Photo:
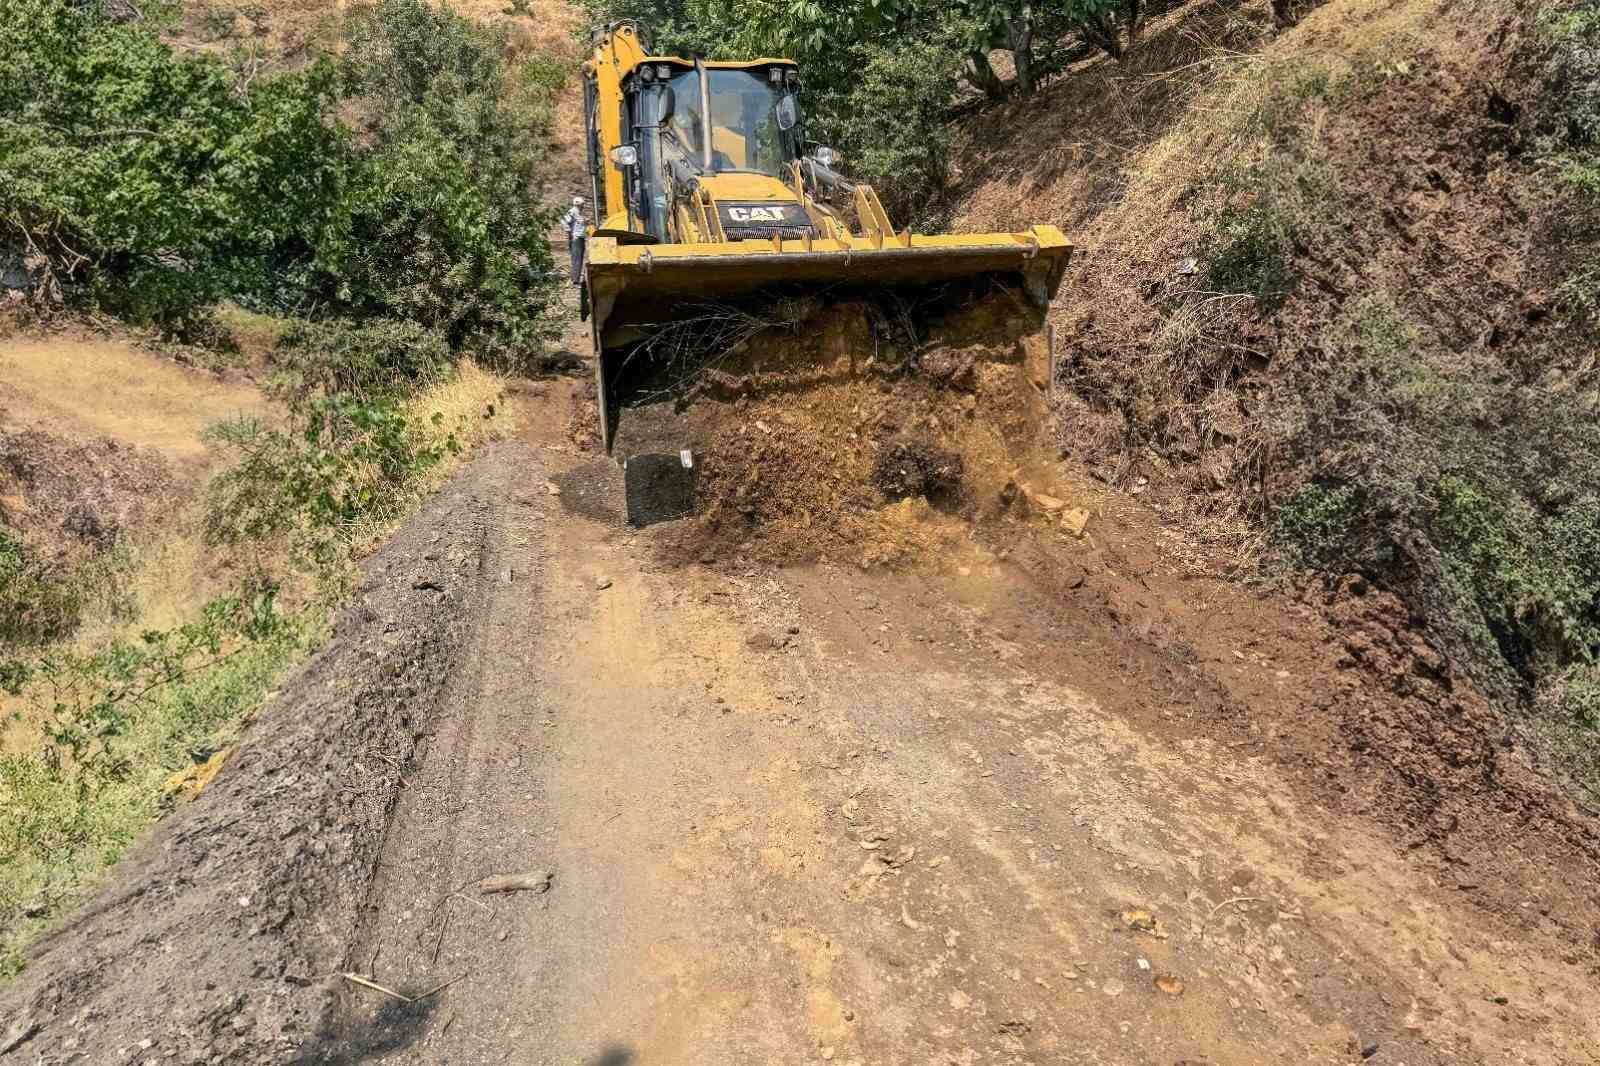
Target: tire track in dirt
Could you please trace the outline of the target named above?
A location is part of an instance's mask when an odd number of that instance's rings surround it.
[[[372,981],[414,997],[451,980],[493,980],[495,956],[482,950],[507,928],[470,886],[485,876],[534,870],[540,853],[539,783],[534,771],[543,753],[533,709],[504,679],[535,671],[525,634],[538,626],[542,556],[540,517],[529,504],[526,449],[512,443],[491,446],[477,462],[492,498],[494,520],[469,604],[476,623],[460,649],[442,713],[398,802],[352,958]],[[482,1023],[461,1000],[440,1016],[438,992],[414,1004],[400,1003],[362,986],[345,989],[332,1041],[316,1053],[329,1062],[363,1062],[404,1049],[430,1026],[460,1028],[461,1034],[482,1030]]]
[[[5,1061],[450,1064],[955,1063],[1354,1063],[1370,1041],[1393,1063],[1566,1065],[1598,1061],[1586,974],[1550,940],[1514,941],[1369,827],[1337,818],[1295,792],[1270,760],[1238,752],[1202,728],[1143,731],[1116,693],[1117,661],[1036,655],[1095,619],[996,623],[995,607],[1030,591],[1027,574],[973,548],[956,572],[660,564],[655,532],[632,533],[594,506],[616,492],[614,465],[563,451],[553,431],[571,398],[553,387],[531,407],[530,439],[487,447],[378,559],[334,646],[294,683],[232,769],[170,825],[129,873],[134,883],[59,936],[6,1000],[39,1024]],[[457,894],[486,874],[553,869],[549,893]],[[348,970],[415,999],[407,1003],[338,976]],[[294,862],[266,861],[289,840]]]

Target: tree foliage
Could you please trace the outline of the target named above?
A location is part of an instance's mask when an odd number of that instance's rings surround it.
[[[912,220],[936,210],[947,175],[949,110],[962,94],[976,91],[991,99],[1033,94],[1042,76],[1098,50],[1119,58],[1145,12],[1139,0],[845,0],[579,0],[594,25],[630,17],[646,28],[657,51],[734,59],[773,55],[795,59],[802,67],[811,137],[842,149],[853,172],[877,185],[892,213]],[[1010,53],[1015,77],[1008,83],[1000,78],[989,58],[996,50]]]
[[[87,279],[102,302],[144,320],[173,319],[229,290],[263,250],[291,244],[315,245],[326,228],[338,226],[343,179],[350,155],[347,139],[322,120],[334,103],[332,68],[324,62],[240,94],[227,67],[216,59],[176,56],[143,25],[111,22],[94,7],[79,8],[57,0],[0,0],[0,193],[0,240],[18,246],[51,287]]]
[[[384,0],[366,13],[341,57],[319,57],[299,72],[245,79],[214,55],[176,53],[144,22],[114,21],[97,5],[56,0],[0,0],[0,251],[21,255],[45,296],[92,300],[104,309],[179,330],[202,308],[226,295],[250,304],[354,318],[404,317],[441,332],[452,342],[511,352],[534,341],[553,278],[537,181],[554,85],[548,68],[509,69],[496,34],[417,0]]]
[[[535,341],[552,271],[546,232],[553,217],[537,203],[540,167],[549,131],[553,68],[535,64],[508,70],[496,33],[420,0],[385,0],[358,21],[340,68],[343,96],[354,104],[357,141],[369,145],[352,184],[347,228],[317,252],[320,287],[349,315],[383,314],[442,331],[453,344],[522,348]]]

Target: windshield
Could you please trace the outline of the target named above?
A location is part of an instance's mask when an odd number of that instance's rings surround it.
[[[712,172],[749,171],[779,176],[785,159],[781,146],[784,139],[777,120],[776,106],[782,94],[780,88],[766,81],[764,71],[717,69],[706,71],[709,81]],[[702,136],[705,126],[698,72],[690,71],[670,79],[675,99],[675,112],[663,131],[698,168],[704,169]]]

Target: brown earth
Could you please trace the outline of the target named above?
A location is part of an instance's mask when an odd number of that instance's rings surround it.
[[[163,456],[150,450],[122,445],[108,437],[72,440],[38,430],[8,431],[0,420],[0,525],[19,535],[36,558],[53,563],[107,549],[128,531],[146,526],[173,502],[174,479]]]
[[[620,523],[617,468],[571,442],[592,435],[595,415],[575,382],[523,387],[524,440],[488,449],[377,557],[335,643],[285,686],[219,779],[142,846],[94,908],[39,948],[22,978],[0,993],[0,1062],[481,1063],[936,1062],[1253,1063],[1600,1063],[1592,988],[1600,967],[1600,823],[1556,790],[1467,682],[1421,640],[1401,604],[1359,583],[1284,592],[1225,579],[1207,545],[1083,473],[1034,436],[1046,398],[1032,326],[988,304],[932,342],[887,349],[867,309],[834,308],[815,339],[736,354],[704,377],[688,410],[636,413],[633,443],[698,450],[704,510],[694,520],[632,532]],[[930,445],[961,459],[960,487],[941,509],[899,495],[891,467]],[[481,877],[552,872],[549,890],[479,896]],[[1093,243],[1084,276],[1120,286],[1111,244]],[[1122,412],[1068,407],[1067,440]],[[1081,539],[1040,494],[1088,513]],[[1050,184],[995,169],[996,182],[1038,192]],[[1114,91],[1136,84],[1137,70],[1107,75]],[[1207,5],[1220,30],[1234,8]]]
[[[1047,358],[1035,314],[1018,292],[1002,292],[923,324],[924,332],[914,342],[886,327],[881,307],[868,301],[829,306],[795,335],[779,327],[760,333],[697,372],[690,387],[657,402],[623,410],[618,421],[617,452],[693,450],[705,504],[693,519],[667,537],[673,558],[729,555],[778,563],[826,560],[870,565],[913,557],[938,543],[967,537],[965,521],[993,517],[1007,506],[1004,490],[1040,466]],[[945,492],[928,493],[938,511],[932,514],[917,492],[885,492],[883,486],[905,477],[907,456],[943,454],[962,471]]]
[[[1514,380],[1552,381],[1587,372],[1593,346],[1552,312],[1552,292],[1577,244],[1565,238],[1563,205],[1543,183],[1531,141],[1539,89],[1521,63],[1534,38],[1531,7],[1514,4],[1463,6],[1443,0],[1353,0],[1303,5],[1295,26],[1276,28],[1268,6],[1196,0],[1154,20],[1122,65],[1103,58],[1083,63],[1030,99],[968,121],[961,133],[960,226],[977,230],[1041,219],[1061,225],[1080,247],[1051,317],[1062,343],[1062,389],[1056,410],[1061,446],[1109,481],[1148,488],[1147,500],[1207,539],[1249,551],[1260,534],[1259,518],[1298,490],[1327,459],[1295,437],[1307,399],[1326,392],[1342,324],[1366,302],[1392,308],[1419,338],[1410,354],[1445,377],[1471,370]],[[1290,154],[1319,168],[1333,193],[1306,210],[1292,263],[1299,283],[1282,308],[1263,312],[1250,296],[1215,292],[1204,266],[1222,174],[1268,160],[1272,136],[1296,145]]]
[[[1513,750],[1499,749],[1382,597],[1336,632],[1317,608],[1208,577],[1136,501],[1067,479],[1050,486],[1092,513],[1084,540],[1011,509],[979,524],[936,512],[923,519],[968,530],[901,569],[833,563],[673,562],[674,527],[628,531],[616,511],[618,471],[566,443],[566,416],[581,385],[552,382],[523,389],[524,441],[489,448],[376,558],[335,642],[283,688],[214,785],[157,832],[83,918],[43,943],[0,1003],[12,1025],[0,1062],[309,1062],[896,1062],[1343,1063],[1375,1043],[1382,1062],[1596,1063],[1594,819],[1562,805]],[[553,871],[549,891],[479,896],[481,877]],[[1418,731],[1448,699],[1461,701],[1448,735]]]

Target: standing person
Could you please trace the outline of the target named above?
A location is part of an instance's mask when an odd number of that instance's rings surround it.
[[[562,218],[562,223],[568,238],[569,251],[571,263],[570,270],[570,281],[573,286],[579,286],[582,280],[586,231],[586,223],[584,213],[585,199],[579,196],[573,198],[570,208]]]

